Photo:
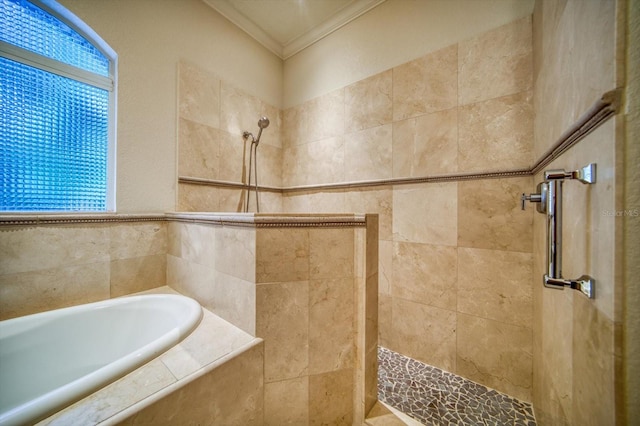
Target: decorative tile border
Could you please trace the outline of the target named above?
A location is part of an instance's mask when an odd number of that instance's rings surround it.
[[[536,422],[531,404],[516,399],[456,375],[404,356],[383,347],[378,348],[378,399],[427,425],[463,425],[468,426],[489,425],[535,426]]]
[[[282,214],[234,213],[177,213],[155,214],[79,214],[0,214],[0,227],[88,224],[139,222],[158,221],[170,221],[194,223],[202,223],[223,226],[231,226],[261,228],[321,227],[366,227],[366,215],[350,214]]]

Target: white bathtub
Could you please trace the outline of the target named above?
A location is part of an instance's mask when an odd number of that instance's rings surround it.
[[[120,298],[41,313],[0,322],[0,425],[16,425],[34,422],[47,416],[115,380],[162,353],[183,339],[196,327],[202,316],[202,309],[197,302],[184,296],[167,294],[153,294]]]

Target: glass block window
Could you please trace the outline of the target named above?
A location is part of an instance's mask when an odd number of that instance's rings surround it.
[[[105,211],[114,209],[113,201],[114,111],[112,104],[114,100],[113,60],[84,36],[50,12],[27,0],[0,0],[0,211]]]

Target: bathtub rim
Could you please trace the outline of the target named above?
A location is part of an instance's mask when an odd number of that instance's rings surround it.
[[[61,313],[76,312],[101,309],[125,303],[134,303],[141,299],[156,299],[161,300],[176,299],[187,304],[190,308],[188,318],[181,324],[172,328],[159,338],[90,373],[0,414],[0,425],[20,424],[37,422],[46,418],[125,376],[143,365],[156,358],[178,344],[197,328],[203,317],[202,307],[195,299],[179,294],[140,294],[126,296],[57,309],[5,320],[0,322],[4,324],[19,324],[29,321],[28,317],[41,323]],[[117,375],[112,373],[113,369],[117,369]]]

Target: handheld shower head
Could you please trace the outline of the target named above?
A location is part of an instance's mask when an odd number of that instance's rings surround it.
[[[270,122],[268,118],[263,116],[259,119],[258,124],[259,128],[262,129],[266,128],[269,126]]]
[[[256,143],[256,146],[258,144],[262,133],[263,129],[269,126],[270,122],[268,118],[263,116],[258,120],[259,131],[258,135],[254,142]]]

